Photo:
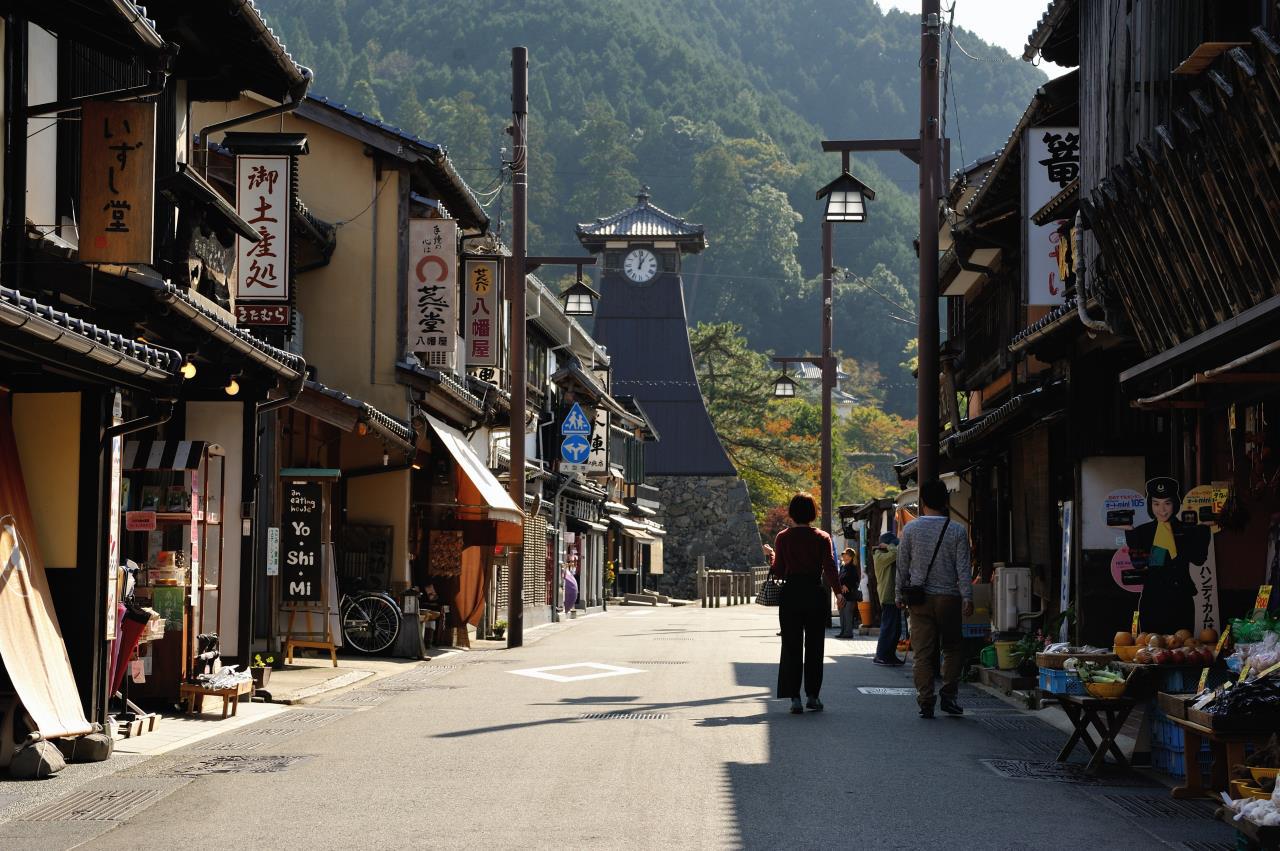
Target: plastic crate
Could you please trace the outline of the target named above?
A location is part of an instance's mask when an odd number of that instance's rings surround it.
[[[1200,669],[1194,668],[1177,667],[1179,668],[1158,668],[1158,690],[1170,694],[1188,693],[1196,691],[1200,673]]]
[[[1060,694],[1083,695],[1087,693],[1083,682],[1076,676],[1064,670],[1041,668],[1039,672],[1039,684],[1041,689],[1053,693]]]
[[[990,635],[991,631],[989,624],[962,624],[962,636],[965,638],[970,638],[985,639]]]
[[[1185,765],[1185,757],[1182,748],[1171,748],[1152,742],[1151,761],[1152,768],[1175,778],[1185,778],[1186,774]],[[1206,742],[1199,755],[1200,768],[1204,776],[1208,776],[1212,763],[1212,754]]]

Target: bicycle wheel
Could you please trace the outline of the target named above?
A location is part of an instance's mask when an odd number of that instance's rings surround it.
[[[365,594],[350,599],[342,614],[342,627],[344,639],[349,647],[361,653],[374,654],[384,652],[394,644],[400,628],[401,614],[399,609],[389,598],[375,594]]]

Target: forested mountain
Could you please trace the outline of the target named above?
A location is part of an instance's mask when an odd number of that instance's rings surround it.
[[[839,160],[818,150],[820,138],[913,136],[918,132],[919,22],[913,15],[882,12],[872,0],[357,0],[257,0],[292,52],[317,73],[313,90],[445,145],[477,192],[496,189],[510,108],[509,48],[527,44],[531,57],[530,251],[543,254],[578,253],[573,226],[628,206],[642,183],[651,186],[654,204],[706,225],[712,247],[685,267],[691,321],[732,321],[741,325],[752,348],[788,354],[817,349],[818,325],[819,208],[813,192],[839,172]],[[839,227],[835,262],[849,270],[836,295],[836,344],[843,354],[880,369],[887,406],[905,413],[912,405],[911,379],[902,368],[904,344],[913,333],[916,216],[913,166],[898,155],[885,155],[855,164],[854,171],[879,192],[866,223]],[[961,29],[954,37],[975,59],[953,50],[947,129],[953,140],[953,165],[997,149],[1045,76]],[[501,220],[509,198],[497,193],[489,210]]]

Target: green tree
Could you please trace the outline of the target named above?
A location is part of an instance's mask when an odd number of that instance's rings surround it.
[[[607,99],[597,96],[587,102],[583,120],[576,133],[582,150],[578,165],[578,179],[568,205],[582,220],[610,214],[630,203],[639,184],[631,170],[636,162],[631,129],[620,119]]]

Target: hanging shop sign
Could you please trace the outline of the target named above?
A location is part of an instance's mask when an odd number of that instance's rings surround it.
[[[1078,127],[1033,127],[1024,131],[1022,145],[1024,234],[1023,239],[1024,277],[1027,283],[1027,304],[1032,305],[1055,306],[1065,301],[1065,285],[1059,270],[1060,246],[1060,219],[1037,226],[1031,217],[1080,175],[1080,140]]]
[[[109,641],[116,637],[117,604],[117,585],[120,563],[120,519],[123,502],[127,501],[127,496],[122,496],[123,464],[123,436],[117,435],[112,438],[110,461],[110,491],[108,517],[108,557],[107,562],[105,639]],[[112,416],[112,426],[120,426],[123,422],[123,401],[120,393],[116,392],[113,397]],[[154,529],[154,512],[151,516]]]
[[[458,325],[457,317],[456,252],[457,225],[455,221],[443,219],[411,219],[409,223],[408,302],[408,349],[420,356],[427,367],[453,369]]]
[[[1070,605],[1071,571],[1073,509],[1073,502],[1069,500],[1063,502],[1061,506],[1061,514],[1062,536],[1060,556],[1060,588],[1059,611],[1066,612]],[[1068,620],[1064,618],[1060,628],[1058,641],[1068,641]]]
[[[607,471],[608,461],[608,439],[610,424],[610,413],[602,408],[598,408],[595,412],[593,427],[590,439],[590,452],[587,463],[587,473],[603,473]]]
[[[79,259],[84,263],[149,264],[153,262],[154,184],[155,156],[155,104],[133,102],[91,102],[84,103],[82,110],[81,178]]]
[[[466,367],[493,367],[500,363],[499,345],[502,327],[501,296],[499,286],[499,266],[497,260],[466,260],[464,269],[465,295]]]
[[[323,484],[316,482],[289,482],[284,485],[284,505],[282,513],[281,550],[283,556],[282,599],[289,603],[320,602],[323,598],[322,580],[321,529],[323,521]]]
[[[288,302],[290,298],[289,285],[289,228],[292,205],[291,192],[291,157],[277,155],[237,155],[236,197],[237,213],[258,232],[259,240],[255,243],[243,237],[237,237],[237,298],[252,302]]]

